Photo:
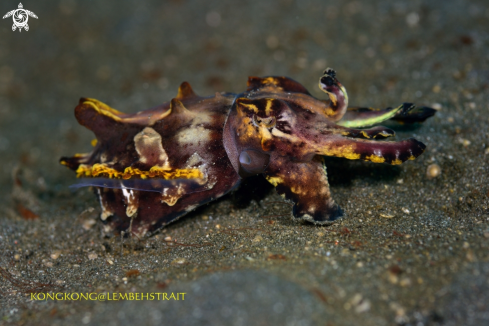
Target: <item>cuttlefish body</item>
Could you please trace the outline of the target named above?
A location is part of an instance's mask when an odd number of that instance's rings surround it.
[[[327,69],[319,81],[319,86],[329,97],[329,101],[316,99],[300,84],[288,77],[249,77],[247,90],[241,94],[217,93],[211,97],[201,97],[195,94],[188,83],[184,82],[179,89],[178,95],[170,101],[157,107],[133,114],[124,114],[97,100],[82,98],[74,113],[79,122],[96,134],[96,145],[92,152],[61,159],[61,163],[76,171],[78,177],[82,178],[77,187],[93,186],[99,198],[102,209],[101,217],[114,231],[131,229],[133,233],[141,234],[158,229],[203,204],[218,198],[238,186],[241,179],[252,175],[261,174],[276,187],[277,192],[293,203],[293,217],[319,224],[330,224],[344,214],[331,197],[323,156],[335,156],[354,160],[358,159],[378,163],[398,164],[414,159],[423,153],[426,145],[412,138],[398,142],[380,140],[395,135],[393,130],[380,126],[363,129],[389,119],[407,123],[423,121],[435,113],[433,109],[424,107],[416,109],[412,104],[405,103],[396,108],[382,110],[367,108],[348,108],[348,94],[332,69]]]

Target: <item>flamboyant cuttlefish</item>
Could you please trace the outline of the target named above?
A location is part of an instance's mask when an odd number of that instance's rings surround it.
[[[247,90],[240,94],[218,93],[210,97],[202,97],[195,94],[187,82],[182,83],[175,98],[157,107],[133,114],[124,114],[95,99],[82,98],[75,110],[75,115],[80,124],[93,131],[96,136],[95,147],[91,153],[61,158],[60,162],[76,172],[81,181],[77,186],[93,186],[99,198],[102,210],[101,217],[113,230],[127,230],[140,234],[157,229],[175,220],[199,206],[220,197],[239,185],[241,178],[262,173],[276,188],[277,192],[293,203],[293,217],[320,224],[329,224],[344,214],[331,197],[323,156],[335,156],[354,160],[358,159],[379,163],[399,164],[414,159],[424,152],[425,145],[413,138],[397,142],[378,140],[395,135],[393,130],[380,126],[369,129],[361,129],[389,119],[407,123],[423,121],[436,113],[433,109],[424,107],[414,110],[413,104],[405,103],[398,107],[381,110],[368,108],[348,108],[348,98],[346,90],[336,77],[334,70],[327,69],[319,81],[319,88],[329,95],[329,101],[316,99],[301,84],[287,77],[249,77]]]

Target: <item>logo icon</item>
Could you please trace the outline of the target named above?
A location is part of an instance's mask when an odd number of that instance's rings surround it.
[[[16,31],[17,27],[20,33],[23,27],[27,32],[29,29],[29,27],[27,23],[28,21],[28,17],[30,16],[37,19],[39,18],[31,11],[23,9],[23,7],[22,3],[19,3],[18,8],[9,12],[3,16],[3,19],[13,16],[13,20],[12,31]]]

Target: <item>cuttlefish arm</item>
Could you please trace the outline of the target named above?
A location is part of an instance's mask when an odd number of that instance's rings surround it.
[[[328,107],[324,111],[325,116],[331,121],[335,122],[341,120],[346,111],[348,106],[348,96],[345,88],[336,77],[336,73],[332,68],[327,68],[324,72],[323,76],[319,80],[319,88],[329,96],[330,102]]]
[[[293,210],[293,216],[311,222],[319,224],[328,224],[341,217],[343,213],[341,209],[334,201],[331,196],[326,171],[322,157],[316,155],[310,162],[293,162],[287,157],[272,154],[269,165],[264,173],[267,180],[276,187],[276,191],[286,199],[294,203]]]
[[[319,155],[341,157],[353,160],[359,160],[370,161],[376,163],[385,163],[394,165],[398,165],[409,160],[413,160],[423,153],[426,147],[424,144],[412,138],[396,142],[390,141],[379,141],[363,139],[354,139],[346,137],[330,137],[323,141],[315,144],[314,152]]]
[[[336,123],[339,125],[351,128],[359,128],[368,127],[385,121],[390,119],[402,123],[411,123],[422,122],[435,114],[437,110],[427,107],[417,107],[410,103],[405,103],[395,108],[378,109],[374,108],[358,107],[351,107],[347,109],[341,120]]]
[[[341,135],[353,138],[373,139],[377,139],[391,137],[395,136],[395,132],[391,129],[386,127],[381,126],[377,126],[369,129],[357,129],[347,128],[338,126],[334,129]]]

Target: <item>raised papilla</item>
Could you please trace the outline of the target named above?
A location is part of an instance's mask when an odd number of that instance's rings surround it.
[[[381,126],[365,129],[386,120],[391,119],[406,123],[421,122],[436,113],[433,109],[424,107],[415,109],[414,104],[404,103],[398,107],[381,110],[369,108],[348,108],[347,92],[332,69],[327,69],[319,81],[319,88],[329,95],[329,100],[316,99],[301,84],[287,77],[249,77],[247,90],[241,94],[221,93],[206,98],[196,95],[188,83],[182,83],[175,98],[157,107],[133,114],[124,114],[95,99],[82,98],[74,112],[79,123],[96,133],[96,143],[92,152],[61,158],[60,163],[75,171],[80,180],[77,186],[93,186],[101,204],[101,219],[116,231],[128,230],[137,234],[153,231],[175,220],[199,206],[220,197],[239,186],[240,179],[261,173],[286,200],[293,202],[293,217],[320,224],[328,224],[341,217],[343,212],[331,197],[323,156],[335,156],[354,160],[358,159],[378,163],[398,164],[414,159],[424,152],[425,145],[413,138],[396,142],[383,140],[394,135],[394,131]]]

